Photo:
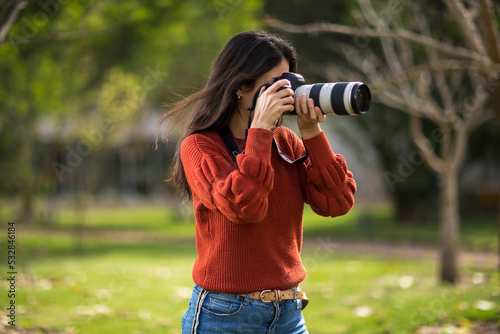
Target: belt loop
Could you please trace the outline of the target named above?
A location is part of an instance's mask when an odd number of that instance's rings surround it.
[[[246,294],[244,301],[243,300],[244,305],[249,305],[251,297],[251,294]]]
[[[275,297],[277,300],[277,302],[281,302],[282,300],[282,295],[280,290],[274,290],[275,296]]]
[[[297,288],[295,287],[293,287],[294,295],[294,300],[296,304],[296,308],[299,310],[302,310],[302,303],[303,301],[299,299],[296,298]]]

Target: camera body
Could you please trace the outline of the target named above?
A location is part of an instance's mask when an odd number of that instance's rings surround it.
[[[371,102],[371,94],[367,85],[361,82],[338,82],[324,83],[306,84],[302,75],[291,72],[283,73],[281,77],[275,79],[275,82],[282,79],[286,79],[290,81],[292,87],[283,87],[279,89],[290,88],[295,92],[294,97],[300,97],[305,93],[307,98],[312,98],[315,106],[319,106],[324,114],[343,115],[353,115],[353,116],[365,114],[369,109]],[[295,115],[294,111],[289,112],[285,112],[284,115]]]

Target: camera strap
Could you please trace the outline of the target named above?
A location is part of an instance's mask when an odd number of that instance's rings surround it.
[[[237,155],[245,151],[241,152],[239,146],[236,141],[228,126],[219,131],[220,134],[225,144],[234,160],[236,160]],[[305,155],[297,159],[293,159],[286,155],[282,150],[274,137],[273,140],[277,148],[278,153],[283,160],[291,164],[301,164],[305,162],[308,157],[307,150]]]
[[[219,132],[225,144],[234,160],[236,160],[236,156],[241,153],[245,153],[243,152],[245,151],[241,152],[239,146],[236,141],[228,126],[227,126],[220,130]]]
[[[228,126],[227,126],[220,130],[219,132],[229,151],[234,160],[236,160],[236,156],[241,153],[240,148]],[[308,156],[307,149],[305,155],[297,159],[293,159],[285,154],[282,150],[275,138],[272,138],[277,148],[278,153],[283,160],[291,164],[302,164],[307,160]],[[264,84],[258,88],[252,100],[251,106],[247,109],[251,112],[250,113],[254,111],[256,104],[257,99],[263,86],[267,88],[272,84]],[[251,113],[248,122],[248,126],[245,132],[245,140],[248,135],[248,130],[250,127],[252,120]]]
[[[266,90],[268,88],[272,85],[267,83],[260,86],[256,91],[252,100],[251,106],[247,109],[251,112],[253,112],[256,106],[256,103],[257,99],[259,96],[262,88],[265,87]],[[249,124],[250,126],[250,121],[252,120],[249,120]]]

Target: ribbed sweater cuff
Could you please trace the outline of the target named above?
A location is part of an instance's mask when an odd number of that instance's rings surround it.
[[[311,138],[303,140],[304,144],[306,148],[310,159],[313,165],[320,164],[325,162],[329,162],[335,160],[335,156],[329,144],[324,131],[321,132],[321,133]]]
[[[257,128],[249,128],[248,133],[245,151],[247,155],[255,156],[270,162],[273,134],[273,132],[269,130]]]

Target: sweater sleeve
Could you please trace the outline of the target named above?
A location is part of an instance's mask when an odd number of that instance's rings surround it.
[[[344,158],[338,154],[334,154],[323,131],[320,134],[312,138],[303,141],[309,155],[308,161],[304,164],[303,171],[306,181],[304,185],[305,191],[306,201],[317,214],[324,216],[329,216],[334,217],[343,215],[350,211],[354,203],[354,195],[356,191],[356,184],[353,178],[353,174],[348,170]]]
[[[185,173],[193,194],[197,196],[204,206],[211,210],[219,212],[235,223],[249,223],[262,221],[268,212],[268,196],[273,186],[274,173],[270,163],[273,132],[262,129],[249,129],[245,153],[237,155],[236,164],[230,159],[229,154],[224,154],[227,149],[218,142],[203,135],[197,134],[187,137],[181,147],[181,159]]]

